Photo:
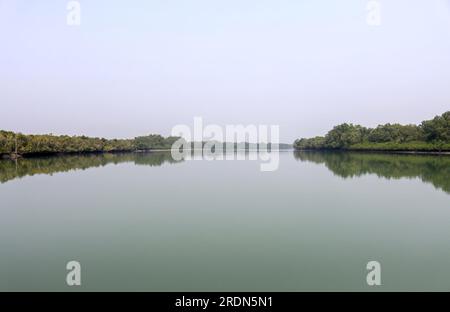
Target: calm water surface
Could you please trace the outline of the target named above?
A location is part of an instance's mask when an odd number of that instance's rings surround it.
[[[281,152],[279,171],[261,173],[258,161],[174,161],[166,153],[75,156],[0,161],[0,290],[75,290],[65,285],[66,263],[71,260],[80,261],[82,268],[82,286],[76,290],[207,291],[230,291],[374,290],[366,284],[366,263],[371,260],[380,261],[382,270],[382,285],[375,290],[450,290],[450,157],[339,153],[303,153]]]

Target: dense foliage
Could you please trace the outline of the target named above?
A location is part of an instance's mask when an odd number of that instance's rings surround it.
[[[26,135],[19,133],[0,131],[0,154],[8,154],[15,153],[17,145],[17,152],[22,155],[29,154],[67,153],[100,152],[113,152],[142,150],[169,149],[174,141],[179,138],[171,137],[165,138],[159,135],[153,135],[138,137],[134,139],[113,139],[109,140],[104,138],[91,138],[84,136],[75,136],[35,135]]]
[[[134,141],[135,149],[139,150],[158,149],[170,149],[173,143],[179,139],[179,137],[169,137],[165,138],[159,135],[148,135],[150,136],[146,136],[136,137]]]
[[[164,137],[160,135],[153,134],[146,136],[140,136],[133,139],[113,139],[109,140],[104,138],[92,138],[84,136],[75,136],[35,135],[26,135],[19,133],[0,131],[0,154],[11,154],[16,152],[17,145],[17,153],[21,155],[34,154],[73,153],[100,152],[126,152],[137,151],[160,150],[168,150],[179,137]],[[259,144],[239,143],[233,143],[234,149],[259,149]],[[291,144],[279,144],[279,149],[285,149],[292,148]],[[226,149],[226,143],[220,143],[215,146]],[[201,146],[205,146],[206,142],[200,142]],[[192,142],[190,147],[194,148],[194,142]],[[268,148],[271,149],[271,144],[268,144]]]
[[[430,150],[435,151],[450,150],[450,111],[449,111],[431,120],[424,121],[419,125],[410,125],[390,124],[380,125],[375,128],[368,128],[358,125],[348,124],[346,123],[336,126],[323,137],[305,138],[294,141],[294,148],[299,150],[306,149],[341,149],[364,150],[421,150],[425,151]]]

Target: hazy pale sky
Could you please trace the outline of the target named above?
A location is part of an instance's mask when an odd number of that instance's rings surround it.
[[[66,26],[67,0],[32,1],[26,0],[0,0],[0,129],[34,133],[75,134],[108,137],[130,137],[152,133],[168,135],[175,124],[193,124],[193,116],[202,116],[205,123],[226,124],[279,124],[281,141],[290,142],[299,137],[322,135],[334,125],[344,122],[352,122],[370,126],[386,122],[417,123],[450,109],[450,0],[381,0],[381,27],[367,26],[367,0],[294,0],[81,0],[81,26],[73,27]]]

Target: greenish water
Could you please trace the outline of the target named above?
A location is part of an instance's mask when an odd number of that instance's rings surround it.
[[[450,290],[450,157],[345,153],[302,153],[280,152],[279,170],[272,172],[260,172],[258,161],[218,161],[196,160],[175,162],[167,153],[73,156],[0,161],[0,291],[16,290],[39,291],[43,290],[206,291],[399,290]],[[66,286],[66,262],[73,260],[81,262],[82,287]],[[366,263],[371,260],[380,261],[382,286],[370,287],[366,284]]]

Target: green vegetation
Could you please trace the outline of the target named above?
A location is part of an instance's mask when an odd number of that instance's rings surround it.
[[[165,138],[159,135],[153,135],[138,137],[134,139],[114,139],[110,140],[103,138],[91,138],[84,136],[73,136],[37,135],[26,135],[19,133],[0,131],[0,154],[12,154],[16,152],[21,155],[34,154],[74,153],[112,152],[126,152],[142,150],[169,149],[174,141],[179,138],[171,137]]]
[[[146,136],[142,136],[131,139],[113,139],[109,140],[104,138],[92,138],[84,136],[69,136],[65,135],[61,136],[49,135],[26,135],[19,133],[9,132],[0,130],[0,155],[13,155],[17,154],[21,155],[71,153],[77,153],[130,152],[138,151],[167,150],[171,148],[173,143],[179,139],[179,137],[163,137],[160,135],[153,134]],[[234,149],[259,149],[259,144],[239,143],[233,143]],[[279,144],[279,149],[286,149],[293,148],[291,144]],[[216,145],[226,150],[226,143]],[[204,146],[208,142],[202,142],[200,146]],[[190,144],[194,149],[194,141]],[[271,144],[268,144],[268,148],[271,149]]]
[[[159,135],[148,135],[150,136],[146,136],[136,137],[134,140],[134,146],[136,150],[140,150],[161,149],[170,149],[173,143],[179,139],[179,137],[169,137],[165,138]]]
[[[390,179],[411,178],[409,179],[418,178],[425,182],[430,183],[435,187],[444,191],[450,194],[450,157],[444,157],[425,155],[415,155],[371,153],[359,153],[332,151],[319,152],[317,151],[297,151],[293,154],[297,160],[303,161],[307,161],[325,165],[330,170],[339,177],[348,178],[358,177],[367,174],[375,174],[379,177]]]
[[[433,151],[437,152],[446,151],[450,151],[450,111],[449,111],[431,120],[424,121],[419,125],[410,125],[390,124],[380,125],[375,128],[368,128],[358,125],[348,124],[346,123],[336,126],[323,137],[305,138],[299,139],[294,142],[294,148],[298,150],[330,149],[333,150],[369,150],[392,151]]]

